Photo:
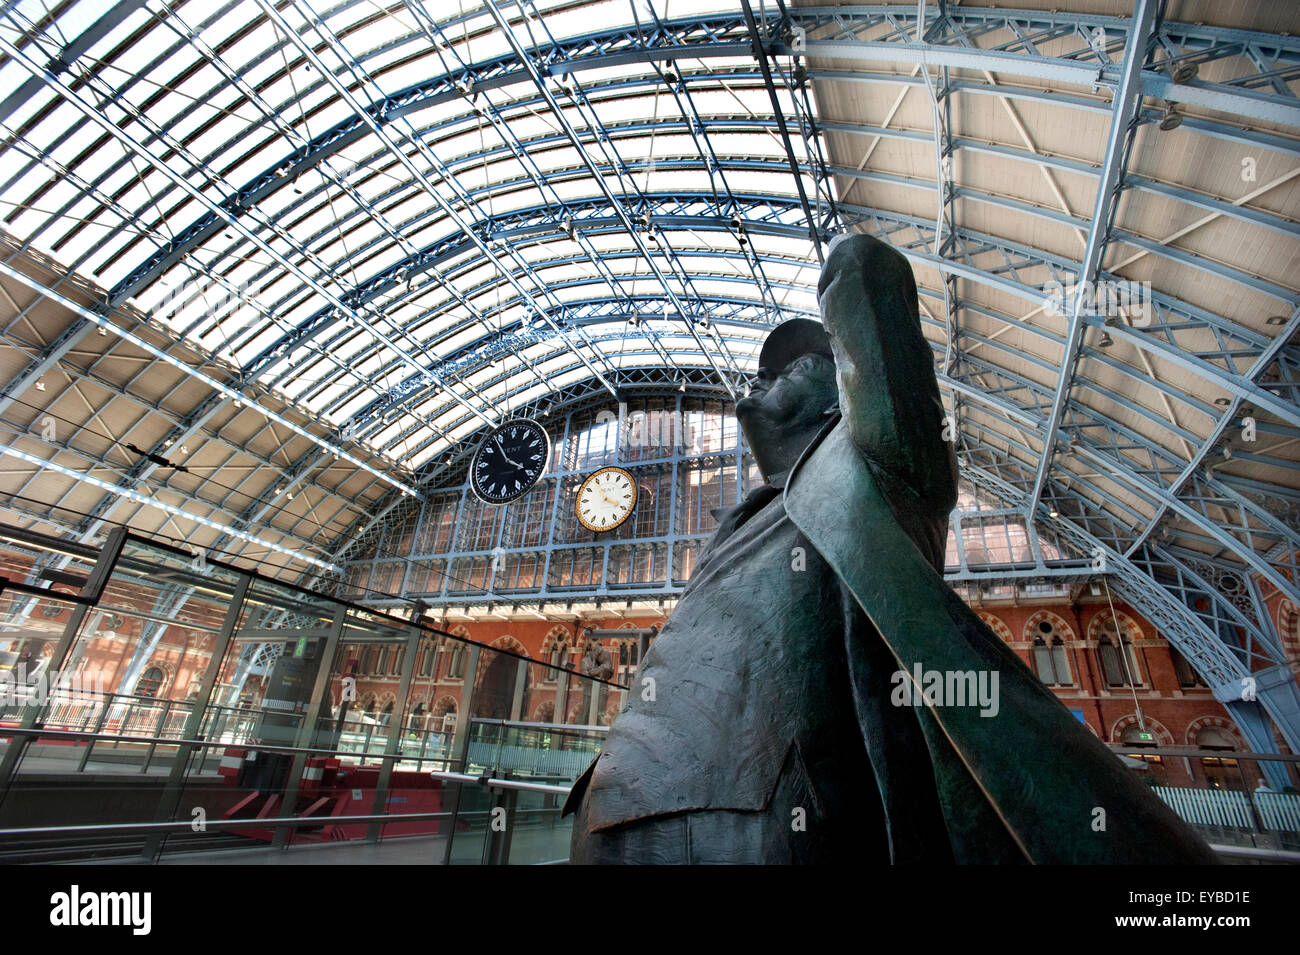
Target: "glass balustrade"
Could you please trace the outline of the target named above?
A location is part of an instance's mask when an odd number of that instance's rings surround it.
[[[485,845],[501,861],[555,861],[567,856],[567,831],[558,819],[563,793],[597,753],[605,727],[520,722],[525,713],[598,714],[622,705],[623,688],[389,615],[297,588],[135,535],[69,555],[48,541],[8,527],[0,531],[0,561],[13,584],[0,593],[0,831],[0,857],[52,859],[166,854],[232,846],[291,846],[410,837],[430,838],[429,861],[483,861]],[[521,837],[510,845],[492,837],[493,809],[505,809]],[[32,829],[82,827],[41,836]],[[535,792],[508,788],[517,785],[549,787]],[[54,564],[77,572],[42,573]],[[467,774],[493,781],[464,783]]]

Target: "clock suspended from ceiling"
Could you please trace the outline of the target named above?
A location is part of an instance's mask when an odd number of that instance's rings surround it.
[[[509,503],[525,495],[544,474],[551,451],[550,437],[544,427],[532,419],[519,418],[503,422],[491,431],[475,453],[470,466],[470,485],[473,492],[484,503],[499,505]]]

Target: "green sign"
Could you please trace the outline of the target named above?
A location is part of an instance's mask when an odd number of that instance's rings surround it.
[[[1149,741],[1153,739],[1153,734],[1149,733],[1139,733],[1139,738],[1145,741]]]
[[[304,655],[307,641],[307,637],[302,637],[297,640],[294,652],[294,657],[301,657]]]

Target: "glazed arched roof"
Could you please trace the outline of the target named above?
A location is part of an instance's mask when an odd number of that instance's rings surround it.
[[[333,564],[343,540],[431,482],[492,422],[654,382],[725,395],[741,392],[769,326],[793,315],[815,316],[819,258],[832,235],[848,229],[881,236],[912,260],[964,471],[973,483],[1107,562],[1139,603],[1220,683],[1284,659],[1263,605],[1276,590],[1297,600],[1298,254],[1300,16],[1285,4],[1064,2],[1010,9],[932,4],[891,6],[665,2],[351,2],[24,0],[0,14],[0,195],[7,254],[0,275],[18,313],[5,330],[10,511],[88,535],[107,514],[145,529],[226,544],[295,574]],[[1052,290],[1085,281],[1135,288],[1149,307],[1091,312],[1065,291],[1060,314],[1045,305]],[[45,411],[74,430],[51,444],[30,434]],[[125,441],[170,461],[195,444],[189,473],[120,448]],[[1225,626],[1248,634],[1237,650],[1215,642]]]

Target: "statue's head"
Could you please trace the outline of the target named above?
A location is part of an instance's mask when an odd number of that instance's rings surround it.
[[[814,429],[838,403],[836,368],[828,334],[819,323],[805,319],[793,319],[777,326],[766,339],[760,353],[758,374],[752,382],[749,393],[736,403],[736,413],[748,443],[762,461],[762,449],[776,442],[783,442]]]

